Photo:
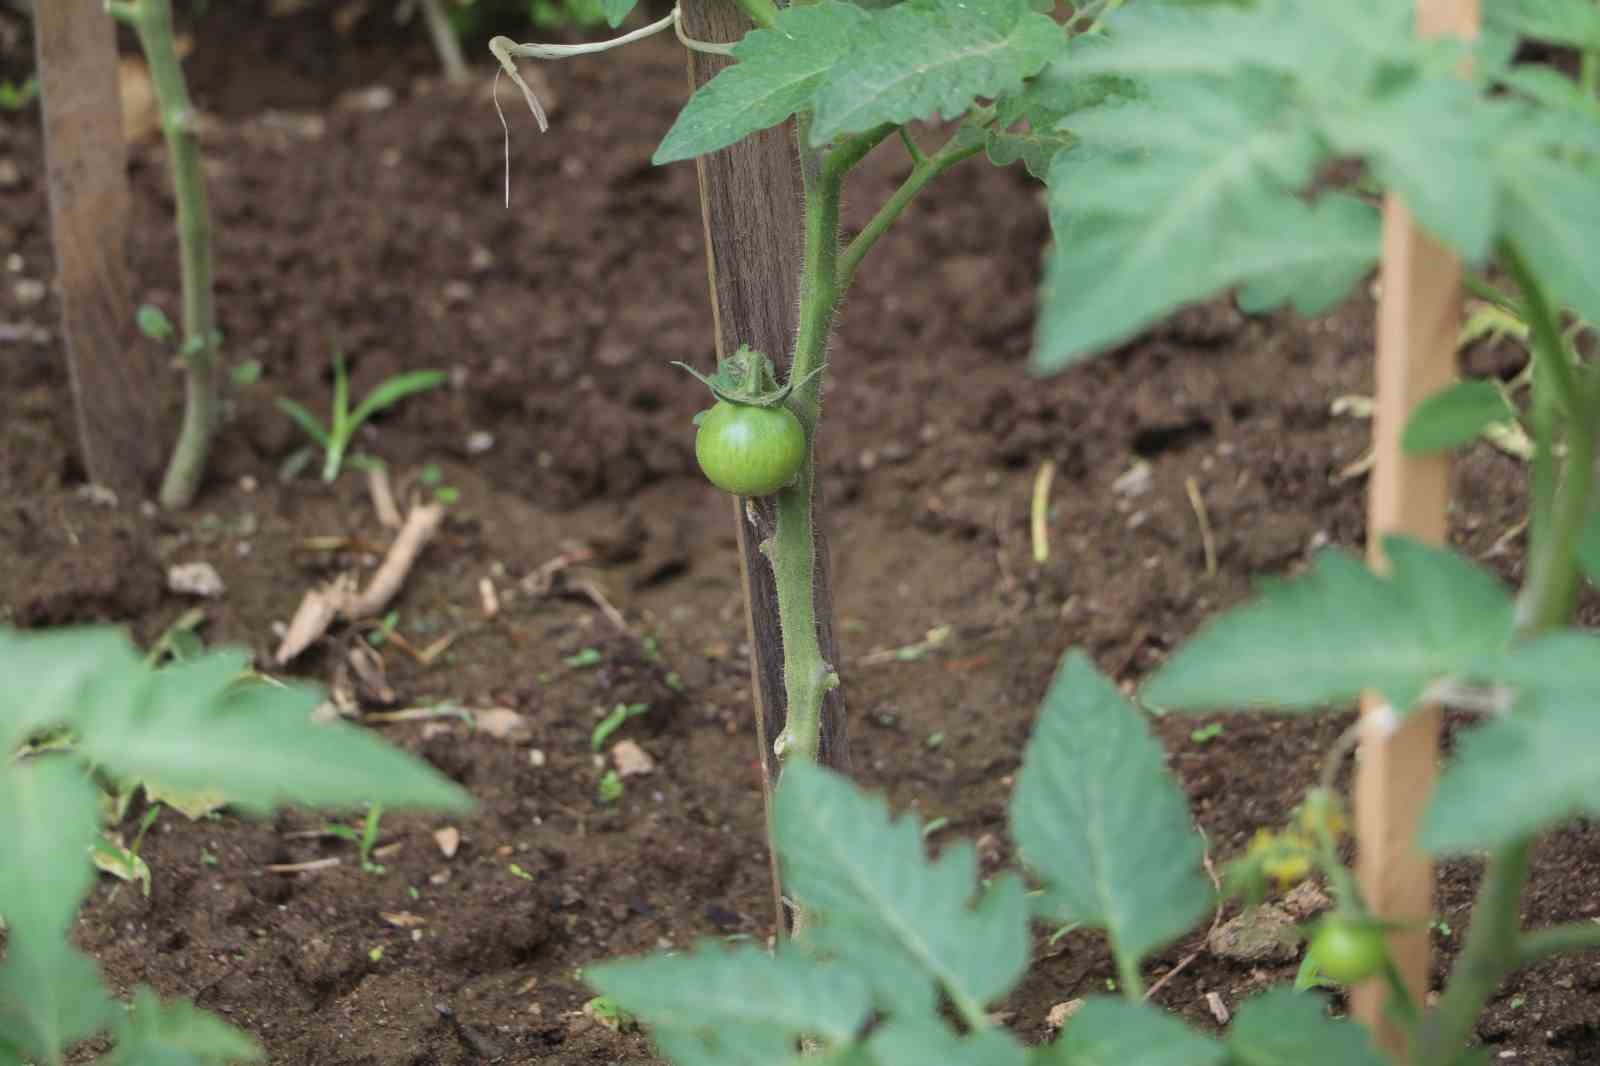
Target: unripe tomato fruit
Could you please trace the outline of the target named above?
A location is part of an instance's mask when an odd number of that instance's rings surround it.
[[[806,433],[795,413],[781,405],[764,407],[719,400],[700,421],[696,438],[696,457],[703,472],[714,485],[734,495],[755,497],[772,494],[790,483],[802,466],[806,453]]]
[[[1352,984],[1373,976],[1381,970],[1387,957],[1383,933],[1378,928],[1339,918],[1329,918],[1320,924],[1310,943],[1310,951],[1319,970],[1328,977],[1342,984]]]

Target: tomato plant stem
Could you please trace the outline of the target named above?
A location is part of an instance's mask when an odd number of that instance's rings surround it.
[[[1417,1029],[1412,1049],[1414,1066],[1453,1066],[1462,1054],[1485,1004],[1520,957],[1518,928],[1521,896],[1529,871],[1532,840],[1521,840],[1500,850],[1491,860],[1478,896],[1465,945],[1453,968],[1447,987],[1438,1006]]]
[[[1527,633],[1566,623],[1575,605],[1578,583],[1577,548],[1587,516],[1593,478],[1595,439],[1592,414],[1594,404],[1577,379],[1575,365],[1560,332],[1557,316],[1546,294],[1515,247],[1507,242],[1502,249],[1504,261],[1522,289],[1530,326],[1534,356],[1535,411],[1534,510],[1528,574],[1519,606],[1519,625]],[[1565,470],[1558,484],[1555,451],[1557,407],[1567,422]]]
[[[817,636],[814,598],[815,546],[813,506],[816,430],[820,412],[821,375],[813,373],[822,365],[838,299],[837,276],[839,207],[843,172],[830,158],[817,167],[807,167],[803,263],[797,339],[789,371],[791,381],[801,382],[788,400],[807,434],[807,455],[794,484],[777,493],[777,529],[767,554],[773,567],[784,649],[785,727],[776,743],[784,760],[796,757],[812,763],[817,758],[822,700],[832,674],[823,659]],[[799,130],[802,146],[806,143],[809,125],[802,119]]]
[[[187,372],[185,409],[179,436],[160,490],[160,502],[166,508],[182,508],[192,503],[204,472],[217,419],[219,399],[217,336],[214,313],[211,229],[197,129],[197,113],[191,101],[176,49],[170,0],[141,0],[107,6],[111,14],[135,28],[148,64],[160,110],[161,124],[168,151],[173,182],[180,253],[183,340],[182,353]]]
[[[1524,638],[1567,623],[1574,609],[1579,580],[1577,545],[1588,516],[1596,450],[1593,398],[1583,389],[1551,302],[1516,248],[1508,242],[1500,249],[1507,267],[1523,291],[1533,342],[1536,388],[1543,382],[1545,408],[1536,443],[1547,472],[1544,527],[1532,537],[1526,580],[1518,606],[1518,631]],[[1465,943],[1438,1007],[1418,1028],[1412,1056],[1417,1066],[1449,1066],[1457,1061],[1488,999],[1512,970],[1556,951],[1600,944],[1600,934],[1582,930],[1584,937],[1573,937],[1573,929],[1560,928],[1523,937],[1520,932],[1520,901],[1529,874],[1532,837],[1505,844],[1491,858]],[[1553,421],[1558,406],[1568,418],[1567,450],[1560,485],[1556,486]]]

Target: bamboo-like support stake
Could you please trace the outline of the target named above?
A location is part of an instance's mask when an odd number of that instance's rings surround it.
[[[786,123],[697,160],[718,357],[725,357],[743,342],[781,362],[793,344],[800,273],[803,189],[792,125]],[[780,768],[772,743],[782,732],[786,721],[782,639],[773,569],[757,547],[777,524],[771,501],[749,501],[737,500],[734,507],[746,603],[763,780],[768,804]],[[683,33],[700,41],[736,42],[751,26],[732,0],[685,0],[681,7]],[[834,630],[829,567],[820,494],[814,499],[816,571],[814,600],[820,647],[828,663],[840,662]],[[837,687],[824,695],[818,760],[823,765],[846,771],[849,765],[843,696]],[[697,89],[730,62],[726,57],[688,51],[690,90]],[[774,891],[779,891],[774,857]]]
[[[183,356],[186,368],[186,396],[180,433],[160,490],[160,502],[166,508],[184,508],[193,502],[205,470],[218,417],[220,399],[219,346],[214,311],[211,228],[198,135],[198,115],[190,99],[176,47],[171,0],[107,0],[106,10],[136,30],[148,64],[157,98],[174,187],[181,267]]]
[[[1455,376],[1456,339],[1461,319],[1461,262],[1418,226],[1402,203],[1391,193],[1384,202],[1382,266],[1377,328],[1377,401],[1373,426],[1376,461],[1370,486],[1368,524],[1369,559],[1376,570],[1387,567],[1380,548],[1384,535],[1403,534],[1437,544],[1446,542],[1450,468],[1447,455],[1408,457],[1401,448],[1401,436],[1413,410],[1429,395],[1448,385]],[[1416,1004],[1425,1002],[1430,962],[1428,924],[1433,908],[1434,871],[1431,861],[1417,846],[1418,829],[1436,780],[1440,718],[1437,708],[1416,709],[1398,731],[1370,730],[1362,742],[1355,791],[1359,879],[1366,901],[1377,916],[1405,926],[1389,935],[1389,944],[1403,981]],[[1388,990],[1380,980],[1360,984],[1352,993],[1353,1013],[1375,1032],[1379,1045],[1398,1059],[1407,1054],[1406,1033],[1385,1015]],[[1424,35],[1474,35],[1478,22],[1477,0],[1419,0],[1418,31]],[[1369,695],[1361,710],[1368,724],[1387,713],[1381,699]]]
[[[160,468],[160,367],[149,347],[135,341],[126,264],[129,192],[113,26],[98,0],[47,0],[35,12],[35,34],[47,157],[49,202],[64,339],[83,462],[90,480],[134,500],[150,490]]]

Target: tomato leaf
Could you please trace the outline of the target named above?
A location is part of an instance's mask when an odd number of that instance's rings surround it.
[[[261,1061],[264,1057],[263,1049],[247,1034],[185,1000],[175,1000],[163,1003],[151,989],[142,987],[135,993],[132,1011],[119,1036],[115,1050],[104,1060],[107,1066],[143,1066],[160,1062],[164,1066],[221,1066],[232,1063]]]
[[[819,915],[819,927],[829,929],[827,944],[845,966],[867,975],[880,971],[886,960],[926,990],[935,980],[962,1006],[976,1010],[1005,994],[1022,974],[1029,955],[1027,907],[1021,882],[1013,876],[998,877],[987,891],[979,891],[977,856],[969,842],[945,848],[935,862],[926,858],[921,827],[913,816],[892,820],[883,799],[866,795],[835,774],[804,764],[787,766],[775,800],[774,825],[786,888]]]
[[[1134,965],[1151,951],[1187,931],[1209,906],[1213,894],[1201,873],[1203,845],[1194,830],[1183,794],[1165,768],[1164,754],[1138,712],[1081,652],[1068,653],[1049,689],[1033,739],[1027,748],[1010,809],[1012,831],[1026,863],[1047,881],[1045,905],[1052,919],[1104,929],[1119,960]]]
[[[1173,654],[1140,694],[1154,708],[1191,711],[1239,708],[1310,710],[1352,701],[1366,688],[1377,689],[1399,711],[1409,710],[1432,681],[1445,676],[1476,677],[1505,650],[1513,629],[1513,603],[1498,580],[1459,555],[1404,538],[1390,537],[1383,542],[1393,569],[1387,578],[1376,575],[1358,558],[1334,548],[1320,553],[1309,573],[1294,580],[1265,582],[1257,599],[1220,616]]]
[[[784,1062],[797,1037],[811,1035],[835,1044],[849,1041],[870,1014],[872,1004],[866,982],[841,967],[818,961],[787,945],[770,957],[764,949],[747,945],[730,951],[708,941],[688,955],[658,955],[602,963],[584,970],[584,979],[606,996],[659,1029],[677,1031],[664,1042],[706,1047],[747,1029],[750,1035],[733,1039],[760,1041],[766,1050],[761,1061]]]
[[[875,1066],[929,1066],[936,1063],[940,1066],[1027,1066],[1028,1052],[1014,1037],[1000,1029],[988,1029],[960,1038],[943,1023],[932,1018],[907,1021],[896,1019],[876,1030],[866,1047]]]
[[[1249,1000],[1240,1007],[1226,1037],[1231,1060],[1243,1066],[1388,1066],[1389,1060],[1372,1046],[1370,1033],[1354,1020],[1329,1018],[1325,999],[1317,993],[1299,992],[1279,986]]]
[[[899,123],[939,115],[948,119],[966,112],[979,97],[992,98],[1015,92],[1065,45],[1063,31],[1050,17],[1032,10],[1026,0],[990,0],[982,4],[961,0],[929,0],[886,8],[862,27],[849,53],[833,67],[818,91],[811,140],[819,146],[841,135],[867,130],[886,122]]]
[[[636,7],[638,0],[600,0],[600,9],[608,24],[614,28],[619,26]]]
[[[1427,397],[1413,412],[1402,437],[1402,446],[1408,454],[1419,455],[1451,450],[1469,445],[1493,424],[1513,421],[1515,414],[1498,383],[1483,378],[1457,382]]]
[[[1493,4],[1487,5],[1484,14],[1485,23],[1489,26],[1533,39],[1566,46],[1581,51],[1600,51],[1600,8],[1591,0],[1496,0]]]
[[[376,804],[462,810],[472,805],[467,794],[436,771],[362,729],[339,722],[315,725],[308,721],[321,693],[306,687],[240,681],[249,660],[243,653],[224,651],[156,672],[111,678],[96,686],[93,706],[80,715],[82,753],[114,773],[130,779],[155,779],[170,788],[187,791],[220,790],[232,803],[260,811],[288,802],[335,807]]]
[[[824,77],[852,47],[873,16],[853,4],[826,1],[821,3],[781,9],[773,28],[750,31],[734,48],[735,65],[721,71],[692,96],[652,158],[657,165],[690,158],[723,148],[812,106],[815,94]]]
[[[1458,737],[1455,756],[1443,774],[1427,814],[1421,839],[1433,854],[1452,855],[1491,849],[1558,824],[1572,816],[1600,814],[1600,763],[1593,755],[1600,747],[1600,717],[1594,713],[1594,692],[1600,688],[1600,636],[1565,629],[1512,648],[1489,672],[1489,679],[1511,685],[1520,695],[1515,709]]]
[[[1179,1018],[1149,1004],[1102,997],[1089,998],[1070,1018],[1059,1040],[1037,1059],[1039,1066],[1187,1066],[1218,1066],[1226,1057],[1226,1050],[1214,1040],[1190,1029]]]
[[[1593,207],[1596,179],[1594,171],[1547,155],[1543,145],[1520,141],[1508,147],[1500,156],[1499,169],[1504,191],[1503,212],[1505,233],[1513,239],[1535,273],[1561,301],[1575,308],[1586,321],[1600,324],[1600,212]],[[1595,122],[1585,124],[1593,131]]]

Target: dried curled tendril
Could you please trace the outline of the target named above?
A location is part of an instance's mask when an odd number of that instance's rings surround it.
[[[541,132],[549,129],[548,115],[518,69],[515,60],[519,57],[547,60],[553,60],[606,51],[632,43],[671,28],[684,46],[694,51],[719,55],[731,55],[733,45],[699,41],[687,36],[681,27],[681,11],[676,5],[668,16],[639,29],[606,41],[572,45],[519,44],[504,36],[495,36],[488,46],[501,67],[496,73],[494,103],[505,133],[505,176],[506,206],[510,205],[510,170],[509,127],[498,97],[498,81],[501,73],[508,75],[519,89],[535,118]]]

